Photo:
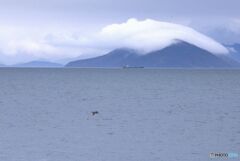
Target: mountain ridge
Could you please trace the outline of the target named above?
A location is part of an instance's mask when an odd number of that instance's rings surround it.
[[[62,64],[46,61],[39,61],[35,60],[37,61],[32,61],[24,63],[17,64],[13,65],[10,66],[12,67],[60,67],[64,66]]]
[[[222,56],[218,56],[203,49],[189,43],[182,41],[178,41],[178,43],[174,43],[171,45],[162,49],[150,52],[146,54],[139,54],[136,50],[132,50],[124,48],[116,49],[104,55],[97,57],[88,59],[72,61],[67,64],[66,67],[116,67],[131,66],[154,67],[159,67],[194,68],[228,68],[239,67],[239,63],[232,63],[236,61],[227,58],[231,60],[228,60]]]
[[[229,49],[230,55],[231,58],[240,63],[240,44],[238,43],[234,43],[236,44],[229,45],[225,45],[225,47],[227,47]]]

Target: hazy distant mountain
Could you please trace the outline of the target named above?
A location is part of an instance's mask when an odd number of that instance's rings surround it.
[[[51,62],[43,61],[33,61],[29,62],[20,64],[12,65],[15,67],[61,67],[64,65],[60,64]]]
[[[71,62],[66,65],[68,67],[106,67],[121,67],[125,65],[130,65],[134,62],[139,58],[139,54],[135,51],[131,49],[127,49],[123,48],[121,49],[117,49],[105,55],[94,58],[86,59],[82,60],[74,61]]]
[[[167,67],[200,68],[222,68],[235,67],[239,64],[229,58],[219,57],[207,51],[195,46],[185,42],[180,42],[172,45],[163,49],[142,55],[133,50],[129,49],[117,49],[105,55],[94,58],[82,60],[79,60],[71,62],[66,65],[68,67],[122,67],[126,65],[136,67],[140,66],[143,67]]]
[[[230,53],[230,57],[239,62],[240,62],[240,44],[235,44],[231,45],[224,45],[229,49]]]

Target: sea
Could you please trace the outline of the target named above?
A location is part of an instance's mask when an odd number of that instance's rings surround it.
[[[239,160],[240,148],[240,70],[210,69],[115,69],[59,68],[0,68],[0,161],[204,161],[221,160],[228,155],[221,156],[212,154],[234,154],[235,158],[230,160]]]

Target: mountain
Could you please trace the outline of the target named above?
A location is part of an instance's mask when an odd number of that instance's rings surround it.
[[[227,47],[229,49],[230,53],[230,57],[235,60],[239,62],[240,62],[240,44],[234,44],[232,45],[225,45],[225,47]]]
[[[94,58],[86,59],[82,60],[74,61],[71,62],[66,65],[68,67],[121,67],[125,65],[130,65],[139,58],[139,55],[135,50],[124,48],[120,49],[117,49],[105,55]]]
[[[37,67],[35,68],[40,67],[61,67],[64,65],[60,64],[51,62],[43,61],[33,61],[29,62],[20,64],[13,65],[13,67]]]
[[[237,67],[240,65],[229,58],[219,57],[205,50],[193,45],[183,41],[179,41],[179,43],[176,43],[163,49],[145,54],[140,54],[133,50],[129,49],[117,49],[105,55],[93,58],[83,60],[79,60],[68,63],[65,67],[122,67],[127,65],[131,67],[164,67],[195,68],[226,68]]]

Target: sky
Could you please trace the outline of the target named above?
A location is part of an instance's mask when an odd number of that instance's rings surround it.
[[[168,22],[173,24],[177,24],[189,27],[200,33],[204,34],[218,42],[226,44],[240,43],[240,12],[239,8],[240,4],[240,0],[170,0],[166,1],[158,0],[123,0],[119,1],[107,0],[6,0],[0,0],[0,63],[11,64],[39,59],[61,62],[65,62],[72,59],[81,58],[85,58],[103,54],[111,49],[111,47],[119,47],[114,45],[110,44],[110,40],[103,39],[102,31],[113,24],[122,24],[127,23],[129,19],[135,19],[138,23],[145,22],[149,19],[158,22],[156,25],[163,22]],[[184,29],[180,27],[179,30]]]

